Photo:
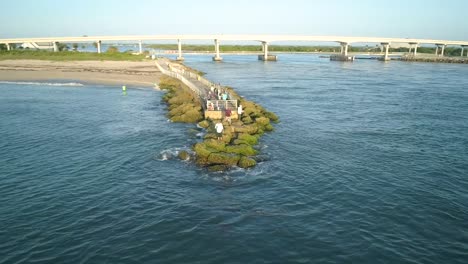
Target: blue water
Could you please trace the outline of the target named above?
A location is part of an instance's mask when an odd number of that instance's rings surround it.
[[[0,83],[0,263],[467,263],[468,255],[468,71],[467,65],[365,61],[349,63],[332,62],[312,55],[282,55],[277,62],[258,62],[254,56],[224,56],[223,63],[213,63],[209,56],[186,56],[186,64],[206,72],[209,79],[234,87],[240,94],[261,104],[282,118],[274,132],[264,136],[259,147],[265,160],[253,169],[245,171],[238,169],[224,173],[211,173],[173,157],[180,149],[187,149],[198,140],[201,132],[194,125],[169,123],[165,115],[166,107],[161,101],[162,92],[146,89],[130,89],[125,97],[118,88],[102,86],[60,86]]]

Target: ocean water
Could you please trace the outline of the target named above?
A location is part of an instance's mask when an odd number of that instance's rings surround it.
[[[165,105],[161,101],[162,92],[149,89],[129,89],[125,96],[118,87],[82,85],[71,80],[61,85],[51,79],[50,84],[0,82],[0,263],[466,263],[468,259],[468,70],[467,65],[390,62],[359,60],[352,63],[331,62],[313,55],[280,55],[277,62],[260,62],[253,56],[224,56],[224,62],[214,64],[209,56],[186,56],[186,64],[205,72],[208,79],[233,87],[242,95],[261,104],[281,118],[273,133],[264,135],[259,146],[264,161],[251,170],[236,169],[222,173],[211,173],[173,157],[182,149],[188,149],[204,134],[195,125],[167,122]]]

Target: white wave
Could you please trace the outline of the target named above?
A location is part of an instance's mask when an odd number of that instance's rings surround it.
[[[8,84],[27,85],[32,85],[51,86],[65,86],[80,87],[85,85],[80,83],[74,82],[68,82],[64,83],[56,82],[25,82],[17,81],[19,82],[11,81],[0,81],[0,84]]]
[[[165,149],[167,150],[162,150],[159,154],[156,159],[160,161],[164,161],[172,159],[177,158],[180,152],[180,151],[184,150],[188,152],[191,155],[193,155],[193,151],[186,147],[174,147],[176,148]]]

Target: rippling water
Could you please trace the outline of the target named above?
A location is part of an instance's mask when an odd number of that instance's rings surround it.
[[[213,63],[209,56],[186,56],[186,64],[206,72],[209,79],[234,87],[238,92],[278,114],[282,122],[275,126],[276,131],[263,137],[259,146],[266,160],[253,169],[211,174],[191,164],[172,158],[181,149],[188,149],[202,133],[192,125],[169,123],[165,117],[166,107],[161,101],[162,92],[145,89],[130,89],[125,97],[117,87],[0,83],[0,263],[287,263],[466,263],[468,252],[468,69],[465,65],[362,61],[339,63],[309,55],[280,55],[278,62],[263,63],[250,56],[225,56],[223,63]]]

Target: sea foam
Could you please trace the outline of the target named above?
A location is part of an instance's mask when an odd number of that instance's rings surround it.
[[[13,81],[0,81],[0,84],[6,84],[25,85],[32,85],[51,86],[65,86],[80,87],[85,85],[80,83],[74,82],[63,82],[65,83],[57,82],[31,82]]]

